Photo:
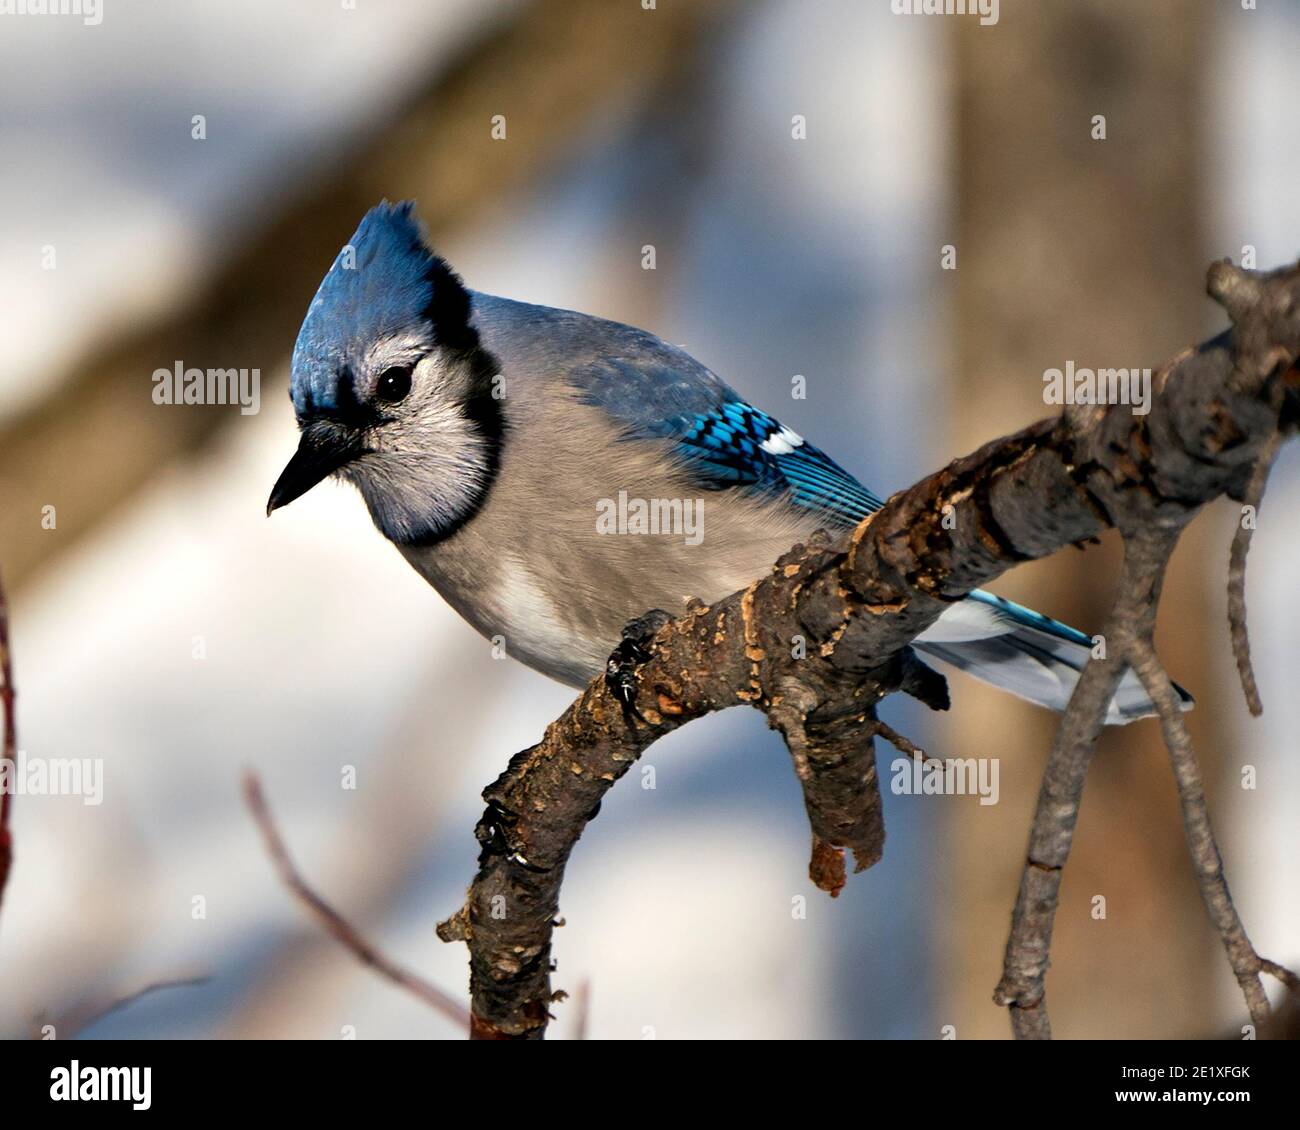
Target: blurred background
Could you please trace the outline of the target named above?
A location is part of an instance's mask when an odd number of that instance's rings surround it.
[[[83,1030],[96,1037],[458,1037],[455,1026],[357,965],[282,890],[239,797],[240,771],[255,768],[304,875],[383,949],[464,998],[467,953],[433,936],[472,877],[480,790],[570,702],[572,692],[493,654],[382,541],[350,489],[327,486],[267,522],[264,500],[297,437],[285,391],[291,343],[318,281],[367,208],[381,198],[416,198],[436,245],[473,288],[641,324],[689,351],[884,495],[985,441],[1043,416],[1042,371],[1066,364],[1152,366],[1223,325],[1202,289],[1205,264],[1222,255],[1272,268],[1297,255],[1299,144],[1294,63],[1300,7],[1191,0],[1002,0],[998,19],[895,15],[888,0],[228,0],[104,1],[98,25],[73,16],[0,15],[0,566],[10,593],[21,746],[30,758],[102,758],[104,801],[20,795],[13,806],[16,861],[0,921],[0,1034],[15,1036],[165,978],[207,976],[205,984],[155,992]],[[1008,1036],[1006,1016],[991,1003],[1052,716],[957,676],[947,717],[891,699],[883,717],[940,755],[1000,758],[1001,799],[886,796],[886,857],[831,902],[807,881],[807,826],[786,753],[757,713],[735,710],[688,727],[648,751],[657,787],[618,786],[574,853],[564,889],[556,987],[588,987],[591,1038]],[[1171,672],[1199,698],[1191,718],[1233,889],[1258,950],[1293,965],[1300,956],[1300,906],[1289,870],[1300,852],[1295,563],[1300,460],[1292,444],[1275,470],[1249,564],[1251,629],[1266,715],[1248,720],[1228,648],[1223,583],[1236,508],[1226,502],[1197,521],[1174,558],[1158,638]],[[1244,1009],[1196,895],[1159,728],[1151,720],[1103,736],[1063,892],[1049,985],[1058,1036],[1210,1036],[1240,1024]],[[1118,547],[1110,541],[1008,574],[997,590],[1095,631],[1113,588]],[[261,369],[261,409],[154,405],[152,372],[175,366]],[[556,1038],[577,1032],[578,1008],[557,1005]]]

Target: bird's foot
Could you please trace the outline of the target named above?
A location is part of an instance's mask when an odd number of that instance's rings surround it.
[[[651,657],[650,644],[656,633],[673,618],[670,613],[656,608],[629,622],[622,630],[622,639],[607,660],[605,674],[606,687],[620,704],[625,722],[630,729],[635,729],[637,721],[649,725],[648,721],[635,706],[638,688],[637,669]]]

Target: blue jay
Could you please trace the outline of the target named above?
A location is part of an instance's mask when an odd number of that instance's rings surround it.
[[[603,670],[625,624],[649,608],[681,611],[690,596],[709,603],[748,585],[789,548],[821,528],[845,531],[883,503],[818,448],[739,396],[694,358],[646,331],[583,314],[472,292],[429,247],[411,203],[383,203],[368,212],[327,273],[307,312],[292,355],[290,392],[300,430],[299,447],[272,489],[268,514],[333,474],[356,485],[378,529],[465,620],[526,664],[565,683],[582,687]],[[977,589],[950,609],[913,643],[917,650],[1035,703],[1062,710],[1093,645],[1088,635],[1000,597]],[[1109,707],[1108,723],[1122,723],[1153,713],[1154,705],[1130,670]],[[667,500],[669,520],[691,506],[697,538],[632,521],[632,510]]]

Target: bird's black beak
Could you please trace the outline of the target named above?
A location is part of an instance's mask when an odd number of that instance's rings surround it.
[[[275,483],[267,504],[267,515],[296,499],[363,452],[359,436],[353,431],[330,421],[314,421],[303,429],[297,450]]]

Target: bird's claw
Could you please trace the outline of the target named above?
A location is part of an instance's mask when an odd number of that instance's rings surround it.
[[[620,705],[625,723],[629,729],[636,729],[636,723],[650,724],[637,708],[636,701],[638,689],[637,668],[651,658],[650,643],[656,633],[673,618],[668,612],[656,609],[629,622],[622,631],[622,639],[607,660],[605,674],[606,687]]]

